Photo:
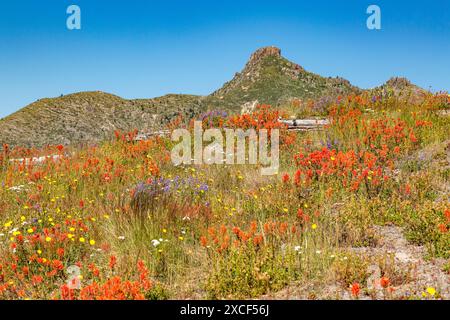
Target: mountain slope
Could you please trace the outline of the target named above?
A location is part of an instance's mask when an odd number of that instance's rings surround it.
[[[39,100],[0,121],[0,144],[5,143],[24,146],[42,146],[48,144],[67,144],[81,142],[98,142],[113,135],[114,130],[131,130],[137,128],[141,130],[156,130],[181,113],[188,118],[194,117],[202,111],[202,98],[197,96],[183,95],[169,95],[153,99],[146,99],[128,100],[109,94],[101,92],[83,92],[55,98]]]

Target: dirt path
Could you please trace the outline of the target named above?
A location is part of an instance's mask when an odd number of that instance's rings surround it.
[[[382,299],[386,298],[393,299],[422,298],[425,292],[427,298],[437,298],[450,299],[450,274],[443,272],[445,259],[426,259],[426,251],[424,247],[412,245],[405,238],[400,227],[386,226],[382,227],[376,226],[375,231],[379,239],[376,247],[353,248],[349,250],[372,262],[367,269],[370,275],[366,284],[361,284],[362,288],[360,299]],[[266,295],[261,299],[288,299],[292,300],[317,299],[352,299],[349,289],[339,283],[324,283],[318,282],[305,285],[292,285],[277,293]],[[393,292],[389,293],[381,288],[379,279],[386,270],[390,271]],[[426,292],[428,287],[436,290],[436,294],[433,296]]]
[[[395,270],[404,274],[404,278],[398,279],[399,283],[394,287],[393,297],[398,298],[416,296],[420,297],[427,288],[434,288],[444,299],[450,299],[450,275],[443,271],[445,263],[445,259],[427,259],[427,255],[426,248],[410,244],[405,238],[400,227],[386,226],[384,227],[376,227],[376,231],[380,239],[377,247],[373,248],[369,248],[353,249],[357,252],[360,251],[366,256],[371,257],[385,255],[393,255],[395,265],[391,266]]]

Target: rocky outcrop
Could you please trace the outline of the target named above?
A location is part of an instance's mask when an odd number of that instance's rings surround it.
[[[281,49],[278,48],[273,46],[268,46],[270,47],[264,47],[259,49],[252,54],[248,63],[249,65],[253,65],[258,63],[263,59],[266,57],[270,56],[281,57]]]
[[[258,100],[254,100],[256,101],[244,103],[241,107],[241,114],[249,114],[253,112],[255,110],[259,103]]]
[[[391,77],[386,83],[386,85],[396,89],[404,89],[407,87],[412,86],[412,83],[407,79],[403,77]]]

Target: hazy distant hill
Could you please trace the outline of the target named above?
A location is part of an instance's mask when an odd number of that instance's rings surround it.
[[[255,105],[256,103],[269,104],[276,106],[295,98],[303,100],[362,92],[362,90],[352,85],[346,79],[323,77],[307,71],[300,66],[282,57],[280,48],[266,47],[258,50],[253,54],[244,69],[222,87],[208,96],[178,95],[167,95],[160,98],[128,100],[102,92],[82,92],[55,98],[38,100],[6,118],[0,120],[0,144],[7,143],[11,145],[38,146],[49,144],[65,144],[83,142],[96,142],[111,136],[116,129],[123,130],[139,129],[143,131],[156,130],[163,127],[172,119],[181,113],[186,118],[192,118],[207,110],[218,109],[240,112],[244,108]],[[407,90],[418,91],[424,90],[411,84],[405,79],[393,78],[384,85],[369,91],[375,94],[390,90]]]

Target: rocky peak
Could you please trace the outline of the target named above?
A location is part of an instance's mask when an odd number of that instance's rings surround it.
[[[397,88],[404,88],[412,85],[410,81],[407,79],[403,77],[393,77],[387,81],[386,84],[387,85],[390,87]]]
[[[250,59],[249,64],[256,64],[266,57],[271,56],[281,57],[281,49],[278,48],[273,46],[268,46],[270,47],[264,47],[259,49],[252,54]]]

